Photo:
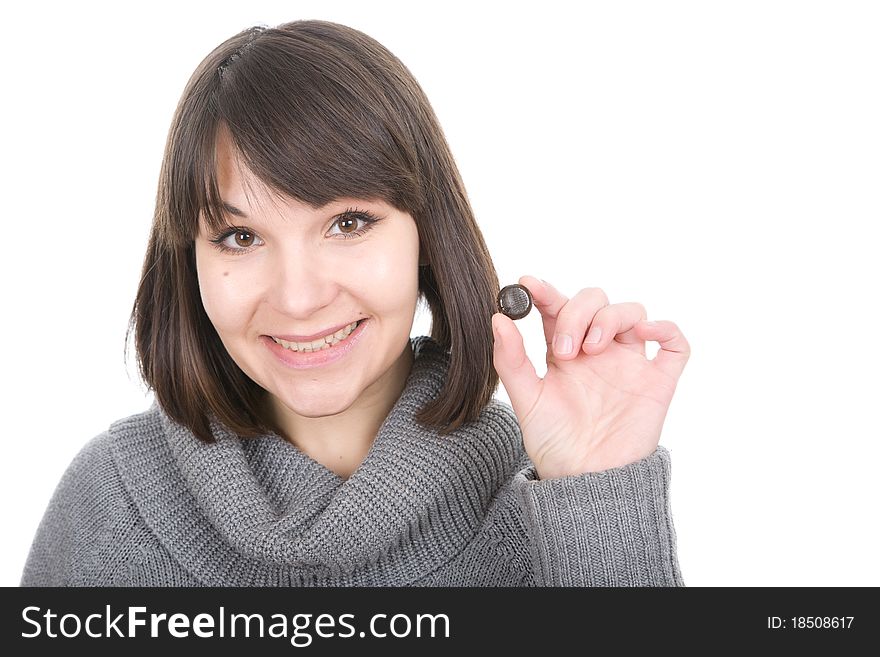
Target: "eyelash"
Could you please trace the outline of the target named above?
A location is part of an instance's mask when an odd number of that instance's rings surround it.
[[[362,220],[366,225],[352,233],[338,233],[345,240],[361,237],[367,233],[381,218],[368,211],[355,208],[348,208],[335,219],[333,226],[346,219]],[[253,247],[232,248],[222,244],[228,237],[241,233],[246,233],[250,235],[257,235],[252,231],[244,227],[230,226],[228,230],[223,231],[209,240],[221,252],[237,255],[249,252]]]

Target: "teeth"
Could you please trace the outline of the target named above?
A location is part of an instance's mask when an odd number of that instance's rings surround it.
[[[357,321],[345,327],[334,333],[309,343],[288,342],[273,337],[273,340],[287,349],[303,352],[310,352],[328,349],[333,345],[345,339],[357,326]]]

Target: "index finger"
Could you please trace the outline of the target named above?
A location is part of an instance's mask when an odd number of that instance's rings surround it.
[[[541,313],[546,345],[552,349],[552,342],[554,337],[557,318],[560,311],[570,299],[550,284],[530,275],[521,276],[518,282],[527,288],[532,296],[534,305]]]

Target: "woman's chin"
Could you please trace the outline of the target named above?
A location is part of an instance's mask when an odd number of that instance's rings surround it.
[[[315,418],[331,416],[341,413],[348,409],[352,404],[349,400],[340,398],[338,394],[329,391],[311,399],[306,395],[301,395],[294,398],[276,397],[283,406],[282,411],[295,414],[300,417]]]

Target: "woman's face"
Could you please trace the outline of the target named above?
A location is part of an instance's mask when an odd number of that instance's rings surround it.
[[[419,239],[414,218],[382,201],[341,198],[317,210],[296,201],[281,200],[271,195],[244,167],[238,167],[222,137],[218,144],[218,182],[222,200],[247,215],[227,217],[233,229],[224,237],[207,234],[203,221],[194,247],[202,303],[225,348],[243,372],[295,414],[312,418],[338,414],[356,403],[378,403],[393,366],[407,349],[418,298]],[[352,333],[330,347],[319,350],[300,341],[285,348],[269,336],[320,337],[359,320],[365,320]],[[250,205],[243,187],[252,182]],[[344,212],[351,208],[370,215]],[[368,223],[371,214],[379,221]]]

